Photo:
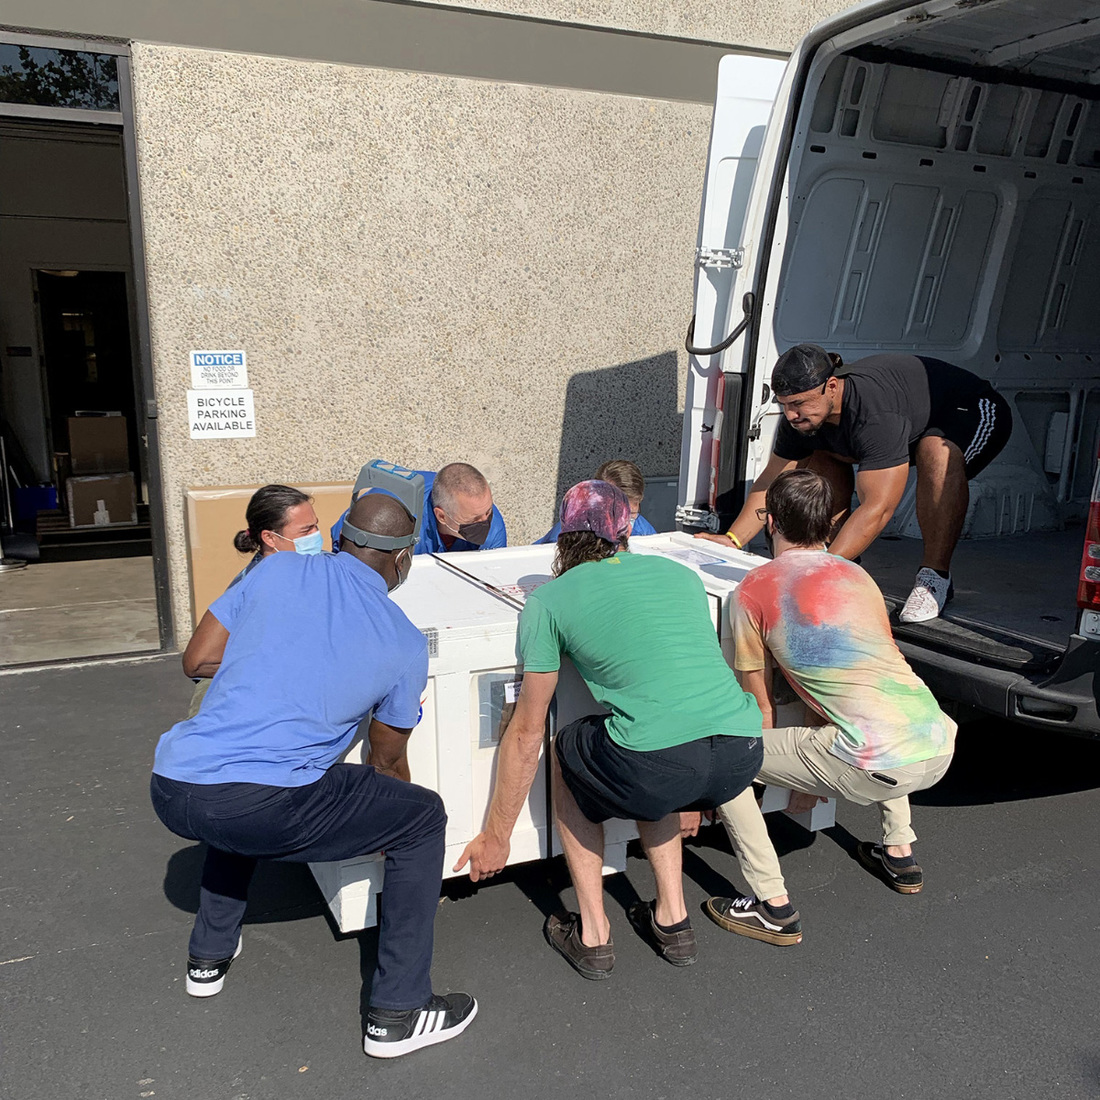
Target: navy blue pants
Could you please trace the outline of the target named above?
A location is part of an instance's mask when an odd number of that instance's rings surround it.
[[[218,961],[234,954],[246,907],[249,884],[259,858],[303,862],[335,861],[385,850],[385,875],[379,934],[378,961],[370,999],[372,1007],[402,1010],[421,1006],[431,997],[430,969],[433,946],[433,924],[440,893],[447,817],[440,796],[427,789],[379,774],[369,765],[336,764],[312,785],[287,788],[247,783],[191,784],[152,775],[151,796],[156,813],[169,830],[186,839],[204,841],[208,847],[201,883],[199,908],[188,950],[192,958]]]

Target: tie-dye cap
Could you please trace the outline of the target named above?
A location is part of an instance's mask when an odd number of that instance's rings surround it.
[[[630,505],[626,495],[617,487],[602,480],[587,480],[573,486],[565,494],[560,511],[561,533],[590,531],[609,542],[617,545],[630,531]]]

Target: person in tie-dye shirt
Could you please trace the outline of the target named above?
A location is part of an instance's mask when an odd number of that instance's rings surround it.
[[[820,475],[806,468],[781,474],[767,491],[765,523],[775,560],[752,571],[739,586],[734,600],[735,665],[744,688],[756,698],[764,718],[764,763],[758,780],[810,796],[845,798],[859,804],[879,804],[883,843],[860,842],[857,851],[860,861],[900,893],[918,893],[924,876],[912,853],[913,840],[908,794],[932,786],[946,771],[952,757],[956,727],[904,659],[893,638],[883,596],[869,575],[854,563],[828,553],[825,547],[833,513],[830,486]],[[790,900],[761,813],[750,789],[719,809],[753,895],[709,899],[707,913],[726,929],[779,945],[801,942],[801,921]],[[819,724],[777,730],[771,688],[773,666],[779,668]]]

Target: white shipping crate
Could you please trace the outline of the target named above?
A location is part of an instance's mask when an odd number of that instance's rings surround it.
[[[513,707],[522,672],[516,653],[517,626],[521,605],[531,591],[551,579],[554,545],[537,545],[447,556],[415,558],[409,581],[392,597],[429,640],[429,672],[421,721],[410,737],[408,753],[412,781],[438,791],[444,800],[448,816],[443,878],[448,878],[467,843],[483,828],[492,794],[497,749]],[[699,574],[711,599],[711,615],[728,661],[733,659],[728,600],[742,577],[762,559],[675,533],[631,539],[633,552],[668,555]],[[375,853],[340,862],[310,864],[341,932],[373,926],[377,920],[377,897],[383,885],[383,855]],[[545,754],[513,833],[509,864],[528,862],[561,853],[552,821]],[[602,711],[571,664],[564,659],[550,722],[550,733],[577,718]],[[637,835],[633,821],[610,821],[605,824],[605,874],[625,869],[627,843]],[[364,745],[359,741],[344,759],[363,762]],[[815,827],[823,827],[824,814],[815,810]]]

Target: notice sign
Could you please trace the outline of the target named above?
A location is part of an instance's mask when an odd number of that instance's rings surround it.
[[[256,435],[253,391],[249,389],[195,390],[187,390],[188,410],[191,439],[252,437]]]
[[[244,388],[248,386],[246,355],[245,350],[194,350],[189,353],[191,376],[191,385],[193,389],[216,388]]]

